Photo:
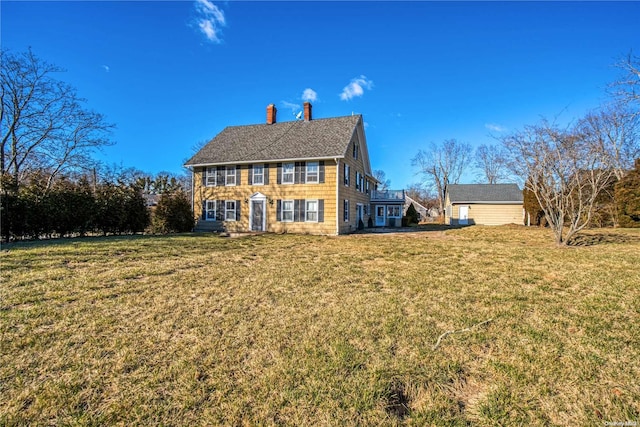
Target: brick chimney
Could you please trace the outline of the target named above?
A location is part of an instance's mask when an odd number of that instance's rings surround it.
[[[304,102],[303,107],[304,105],[304,119],[305,121],[309,121],[312,120],[312,106],[310,102]]]
[[[267,107],[267,124],[272,124],[276,123],[276,114],[277,110],[274,104],[269,104]]]

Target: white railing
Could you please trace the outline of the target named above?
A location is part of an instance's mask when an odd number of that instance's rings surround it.
[[[404,194],[404,190],[381,190],[377,191],[373,190],[371,194],[371,200],[404,200],[405,198]]]

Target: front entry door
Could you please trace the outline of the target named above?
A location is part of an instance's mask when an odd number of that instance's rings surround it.
[[[206,200],[206,209],[205,218],[203,218],[207,221],[215,221],[216,219],[216,201],[214,200]]]
[[[469,207],[467,206],[459,206],[459,224],[462,225],[467,225],[468,223],[468,213]]]
[[[385,224],[385,206],[383,205],[376,205],[375,218],[375,225],[378,226],[384,226]]]
[[[264,200],[253,200],[251,205],[252,209],[251,226],[251,231],[264,231]]]

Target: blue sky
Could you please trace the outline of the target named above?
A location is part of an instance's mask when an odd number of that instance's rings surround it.
[[[536,122],[543,116],[569,122],[605,100],[605,85],[618,75],[612,64],[623,55],[640,52],[640,2],[296,2],[122,1],[15,2],[1,1],[1,48],[22,51],[30,46],[38,57],[67,69],[59,78],[73,85],[93,109],[118,126],[112,137],[116,143],[99,156],[103,161],[154,173],[162,171],[181,172],[183,161],[192,155],[195,144],[212,138],[226,126],[265,122],[267,104],[276,103],[279,121],[293,120],[304,99],[311,99],[315,119],[360,113],[364,116],[372,169],[383,169],[395,189],[419,181],[410,159],[429,143],[454,138],[474,146],[496,142],[491,135],[500,135]],[[470,168],[463,179],[471,183],[476,178]]]

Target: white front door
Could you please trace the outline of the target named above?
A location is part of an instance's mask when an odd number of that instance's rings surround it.
[[[469,207],[467,206],[459,206],[459,221],[458,221],[460,225],[467,225],[468,223],[468,213]]]
[[[383,205],[376,205],[375,210],[375,225],[378,226],[384,226],[385,224],[385,206]]]

